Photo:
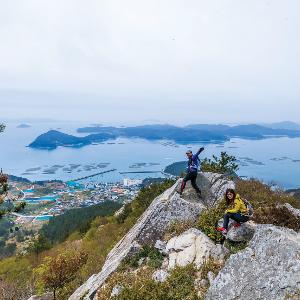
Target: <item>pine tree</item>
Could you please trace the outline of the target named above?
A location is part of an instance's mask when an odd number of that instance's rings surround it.
[[[8,182],[8,177],[7,175],[3,173],[2,168],[0,170],[0,219],[6,214],[11,212],[11,210],[8,210],[5,208],[1,207],[1,206],[7,197],[8,195],[8,191],[9,187]],[[22,202],[18,204],[12,209],[12,210],[16,212],[18,212],[25,208],[26,204],[26,202]],[[0,124],[0,133],[4,131],[5,127],[5,125],[1,123]]]
[[[5,127],[5,125],[1,123],[0,124],[0,133],[4,131]]]

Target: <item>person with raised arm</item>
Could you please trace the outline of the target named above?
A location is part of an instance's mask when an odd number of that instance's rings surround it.
[[[200,161],[199,157],[200,153],[204,151],[204,147],[201,147],[195,154],[190,150],[189,149],[186,153],[188,160],[187,173],[182,182],[181,185],[179,192],[181,196],[185,188],[188,181],[192,181],[191,182],[192,187],[196,190],[198,196],[201,198],[201,191],[196,182]]]

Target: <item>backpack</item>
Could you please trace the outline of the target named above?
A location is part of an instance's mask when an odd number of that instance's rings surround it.
[[[254,211],[253,207],[249,201],[245,199],[242,199],[242,200],[246,206],[248,211],[248,214],[246,214],[250,217],[253,216]]]

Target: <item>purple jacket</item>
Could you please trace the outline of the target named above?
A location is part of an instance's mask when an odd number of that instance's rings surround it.
[[[197,172],[199,168],[200,163],[199,154],[203,151],[202,149],[204,148],[200,148],[197,153],[193,154],[191,158],[189,159],[188,164],[188,168],[187,166],[188,172]]]

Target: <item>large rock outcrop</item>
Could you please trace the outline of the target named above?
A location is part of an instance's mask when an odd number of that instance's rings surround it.
[[[199,230],[192,228],[182,234],[171,239],[168,241],[166,249],[169,255],[169,261],[168,268],[171,269],[177,266],[186,266],[189,264],[194,263],[197,268],[199,268],[210,258],[211,258],[217,261],[225,261],[226,255],[230,253],[226,248],[219,244],[215,244],[210,238]]]
[[[181,198],[176,191],[180,183],[180,180],[172,187],[156,198],[132,228],[116,245],[111,251],[107,257],[101,272],[92,276],[70,296],[69,300],[89,299],[93,299],[97,291],[102,285],[111,273],[115,271],[122,261],[128,254],[134,244],[154,243],[158,239],[160,239],[168,226],[176,220],[196,220],[199,216],[201,212],[206,205],[214,205],[222,198],[226,189],[234,187],[233,182],[227,180],[221,175],[210,173],[200,173],[197,181],[201,188],[203,193],[203,198],[200,202],[192,188],[189,185]]]
[[[213,282],[206,295],[206,300],[231,300],[235,299],[252,300],[259,299],[284,300],[288,295],[292,295],[300,291],[300,234],[292,230],[271,225],[257,225],[253,239],[250,242],[248,247],[234,255],[230,256],[225,265]]]

